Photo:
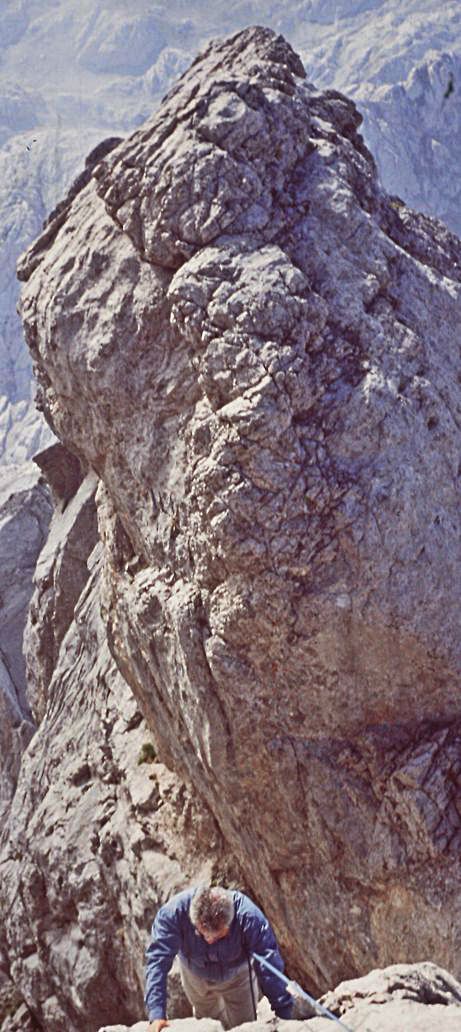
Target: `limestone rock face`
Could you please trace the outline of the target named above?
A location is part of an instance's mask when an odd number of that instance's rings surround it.
[[[431,963],[422,963],[411,965],[393,965],[383,970],[372,971],[367,976],[343,983],[321,1001],[343,1024],[345,1028],[359,1032],[409,1032],[417,1029],[426,1032],[455,1032],[460,1027],[461,1011],[461,985],[444,970]],[[275,1020],[275,1027],[281,1032],[325,1032],[326,1018],[315,1017],[309,1020],[297,1021]],[[171,1032],[218,1032],[222,1027],[218,1021],[188,1019],[171,1023]],[[274,1019],[264,1019],[262,1015],[258,1015],[259,1020],[240,1026],[248,1032],[267,1032],[274,1027]],[[121,1024],[106,1026],[98,1032],[148,1032],[148,1023],[140,1022],[130,1028]]]
[[[23,262],[23,316],[48,418],[60,438],[99,474],[98,509],[104,548],[104,613],[113,655],[145,714],[161,758],[189,780],[210,807],[251,886],[272,919],[293,970],[319,989],[374,966],[426,955],[458,974],[460,950],[460,620],[458,567],[461,546],[459,497],[461,402],[459,346],[461,244],[443,226],[384,195],[358,130],[360,119],[353,104],[335,91],[319,94],[306,83],[301,62],[282,38],[258,27],[211,46],[169,94],[157,115],[95,169],[93,181],[76,197],[49,247],[37,246]]]
[[[143,1013],[143,980],[144,952],[150,926],[158,906],[190,880],[207,880],[220,853],[218,831],[211,817],[197,811],[186,789],[161,762],[142,762],[151,738],[131,692],[110,656],[100,615],[100,549],[97,545],[90,560],[90,575],[63,640],[47,693],[46,707],[39,727],[23,759],[18,785],[3,835],[3,848],[0,858],[0,897],[2,916],[2,945],[10,976],[41,1030],[55,1032],[68,1028],[78,1032],[92,1032],[116,1016],[129,1023]],[[188,1013],[173,981],[170,994],[172,1015]]]
[[[437,214],[456,234],[461,234],[460,194],[450,155],[458,151],[461,140],[461,126],[459,108],[450,102],[454,99],[454,84],[459,83],[461,70],[460,56],[443,48],[439,53],[429,52],[423,61],[419,57],[410,62],[406,53],[407,75],[403,74],[401,80],[379,85],[362,85],[363,108],[358,96],[356,101],[364,112],[364,131],[368,144],[376,157],[382,179],[388,191],[397,193],[419,209],[429,214]]]
[[[94,473],[84,474],[77,459],[58,443],[36,458],[46,473],[56,505],[48,538],[38,560],[25,640],[28,674],[28,693],[39,727],[23,759],[16,794],[2,825],[2,851],[0,855],[1,969],[9,978],[4,997],[10,1016],[2,1025],[2,1032],[26,1030],[93,1032],[102,1020],[118,1015],[129,1022],[143,1012],[143,957],[150,924],[160,903],[191,879],[207,879],[221,858],[220,837],[213,819],[193,804],[190,794],[177,777],[156,760],[150,735],[131,692],[110,655],[100,612],[101,546],[97,544]],[[180,1016],[191,1012],[174,974],[169,985],[170,1014]]]
[[[88,150],[101,141],[105,130],[88,125],[84,132],[71,128],[56,132],[46,128],[39,126],[31,129],[28,133],[15,135],[2,146],[2,91],[0,83],[0,223],[2,238],[0,257],[0,466],[23,463],[52,441],[50,429],[38,413],[31,396],[31,371],[30,358],[22,340],[21,325],[16,311],[18,290],[15,267],[18,256],[40,230],[45,217],[74,178],[82,160],[84,148]],[[40,88],[31,87],[39,106],[44,106],[40,94]],[[25,71],[17,69],[14,79],[22,79]],[[4,52],[2,35],[0,46],[3,67]],[[60,116],[55,117],[60,125]]]
[[[41,477],[38,469],[31,463],[2,470],[0,481],[0,819],[2,821],[14,791],[22,754],[32,735],[34,727],[26,685],[22,640],[27,610],[32,592],[32,579],[37,557],[46,538],[52,508],[48,490]]]
[[[407,1032],[411,1029],[417,1029],[423,1032],[454,1032],[459,1027],[461,1018],[461,985],[447,972],[432,963],[426,962],[412,965],[396,964],[380,971],[372,971],[365,977],[342,983],[333,993],[329,993],[322,1001],[337,1017],[352,1029],[365,1029],[371,1032]],[[307,1027],[321,1031],[323,1025],[320,1019],[307,1022]]]
[[[26,662],[28,697],[36,722],[40,723],[45,713],[49,686],[57,661],[62,640],[73,621],[75,607],[88,578],[87,560],[98,540],[95,499],[97,477],[91,472],[84,479],[75,469],[75,463],[80,468],[79,464],[60,444],[52,446],[37,458],[45,469],[52,467],[51,485],[57,504],[46,543],[39,557],[34,576],[35,591],[31,601],[24,636],[24,651]],[[59,466],[54,458],[57,453],[60,459]],[[82,482],[78,485],[75,481],[76,476]]]

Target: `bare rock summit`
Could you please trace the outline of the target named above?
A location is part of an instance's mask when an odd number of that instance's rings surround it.
[[[410,964],[396,964],[382,970],[371,971],[364,977],[342,983],[321,1001],[341,1023],[343,1028],[356,1032],[435,1032],[457,1032],[460,1026],[461,1012],[461,985],[442,969],[431,963]],[[263,1013],[258,1013],[258,1020],[239,1026],[249,1032],[268,1032],[275,1027],[280,1032],[326,1032],[326,1017],[289,1021],[264,1017]],[[171,1032],[218,1032],[223,1028],[218,1021],[190,1019],[171,1022]],[[149,1032],[148,1022],[139,1022],[130,1028],[119,1024],[102,1027],[98,1032]]]
[[[460,524],[461,366],[458,340],[461,305],[461,244],[444,226],[385,194],[359,132],[360,118],[353,103],[334,90],[321,94],[306,82],[301,62],[284,39],[256,26],[208,47],[171,91],[154,117],[100,163],[57,227],[22,260],[22,313],[47,418],[60,439],[99,475],[98,518],[104,549],[103,611],[111,652],[146,716],[160,759],[175,769],[210,807],[251,888],[273,922],[292,968],[320,990],[374,967],[428,957],[460,976],[460,586]]]

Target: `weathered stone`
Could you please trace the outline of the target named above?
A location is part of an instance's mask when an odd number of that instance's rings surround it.
[[[321,1001],[341,1022],[343,1027],[358,1032],[439,1032],[458,1032],[461,1018],[461,985],[446,972],[430,962],[412,965],[395,965],[380,971],[373,971],[363,978],[343,983]],[[249,1032],[269,1032],[275,1028],[280,1032],[326,1032],[326,1017],[318,1017],[301,1021],[273,1020],[258,1014],[258,1020],[239,1026]],[[171,1032],[219,1032],[220,1022],[190,1019],[186,1021],[174,1021],[170,1023]],[[120,1025],[105,1026],[98,1032],[148,1032],[148,1023],[140,1022],[130,1028]]]
[[[40,1032],[39,1027],[35,1022],[32,1016],[23,1002],[19,990],[7,979],[0,972],[0,1028],[1,1032]]]
[[[49,493],[38,471],[32,463],[1,470],[0,482],[0,821],[2,821],[14,791],[22,754],[35,729],[26,687],[22,640],[27,610],[33,587],[32,580],[37,557],[46,537],[52,508]]]
[[[129,1022],[143,1012],[143,966],[150,924],[160,903],[189,882],[209,879],[221,855],[219,835],[211,816],[198,812],[186,788],[159,763],[139,763],[144,745],[151,738],[129,688],[119,673],[109,653],[100,616],[98,547],[91,559],[91,575],[76,608],[75,617],[63,639],[49,688],[45,713],[25,755],[7,826],[3,828],[3,849],[0,859],[0,892],[3,944],[10,976],[43,1031],[91,1032],[115,1016]],[[171,1015],[190,1013],[174,979],[170,987]]]
[[[36,1022],[29,1010],[25,1004],[20,1004],[13,1014],[6,1018],[1,1027],[1,1032],[41,1032],[40,1027]]]
[[[262,29],[250,29],[208,49],[168,96],[159,114],[95,170],[95,179],[76,197],[50,249],[35,248],[22,303],[27,335],[41,383],[43,407],[61,439],[100,475],[99,515],[105,548],[105,614],[112,651],[148,719],[160,757],[188,779],[211,808],[251,887],[272,919],[293,969],[321,989],[373,965],[427,955],[459,975],[460,913],[459,841],[460,635],[459,582],[454,574],[460,559],[459,469],[461,397],[458,339],[461,285],[461,245],[445,228],[387,197],[379,187],[374,164],[358,132],[360,118],[352,102],[331,90],[321,96],[305,82],[300,61],[285,41]]]
[[[222,1025],[219,1021],[208,1019],[203,1019],[185,1018],[187,1019],[177,1020],[170,1022],[171,1032],[222,1032]],[[101,1032],[126,1032],[126,1026],[118,1025],[108,1025],[98,1031]],[[148,1032],[149,1026],[147,1022],[142,1021],[131,1027],[130,1032]]]
[[[72,458],[64,447],[52,445],[53,458],[51,479],[56,500],[62,499],[52,519],[47,541],[38,559],[34,577],[35,590],[30,605],[27,623],[24,634],[24,652],[26,663],[29,702],[37,722],[41,721],[46,708],[49,686],[57,661],[62,640],[73,620],[75,607],[88,578],[87,560],[97,541],[97,525],[95,499],[97,477],[89,472],[72,498],[67,494],[75,485]],[[65,470],[70,464],[69,483],[65,483],[65,471],[59,476],[56,467],[57,453]]]
[[[15,312],[17,293],[13,270],[17,255],[39,231],[44,212],[54,206],[83,163],[84,155],[114,124],[128,131],[140,124],[214,31],[226,36],[248,23],[249,5],[215,0],[212,8],[204,8],[202,0],[188,4],[187,21],[179,20],[175,4],[165,7],[160,20],[144,11],[144,0],[131,3],[128,17],[120,4],[106,4],[102,10],[98,0],[88,0],[73,18],[55,19],[53,0],[37,0],[39,7],[28,4],[25,22],[12,47],[4,23],[12,4],[3,3],[0,45],[0,235],[2,242],[0,257],[0,381],[6,394],[0,400],[0,461],[22,462],[46,443],[32,445],[32,440],[43,434],[44,424],[26,401],[29,397],[30,368]],[[257,5],[258,18],[287,36],[299,51],[310,80],[322,88],[333,87],[351,95],[364,115],[364,136],[377,161],[385,188],[403,197],[412,206],[441,218],[455,232],[461,232],[461,189],[458,172],[461,137],[461,117],[457,99],[457,85],[461,79],[460,42],[456,0],[442,6],[432,18],[430,0],[412,0],[411,5],[395,5],[395,0],[366,0],[366,10],[362,0],[309,0],[300,17],[299,0],[286,0],[282,6],[267,0]],[[65,50],[65,68],[54,58]],[[36,61],[37,49],[52,59]],[[146,50],[154,63],[145,67]],[[115,75],[114,64],[124,73]],[[132,75],[135,68],[145,74]]]
[[[395,964],[381,971],[372,971],[365,977],[340,984],[334,992],[328,994],[322,1001],[346,1026],[365,1032],[408,1032],[413,1029],[419,1032],[455,1032],[460,1027],[461,1015],[461,985],[447,972],[433,964],[428,962],[413,965]],[[316,1019],[307,1023],[308,1028],[317,1028],[322,1032],[325,1023]]]
[[[53,241],[58,231],[65,221],[68,210],[73,200],[84,187],[89,183],[94,166],[100,162],[103,158],[121,142],[121,137],[110,137],[97,144],[86,158],[84,170],[73,181],[65,197],[49,215],[45,221],[42,233],[38,240],[37,244],[33,245],[28,254],[28,268],[23,273],[22,260],[18,261],[17,274],[19,279],[26,278],[30,273],[31,267],[40,261],[40,250],[48,247]]]
[[[200,1019],[188,1018],[190,1019],[176,1020],[170,1023],[171,1032],[222,1032],[222,1025],[219,1021],[208,1019]],[[98,1031],[101,1032],[126,1032],[128,1026],[116,1025],[108,1025]],[[149,1026],[147,1022],[142,1021],[130,1027],[130,1032],[148,1032]]]

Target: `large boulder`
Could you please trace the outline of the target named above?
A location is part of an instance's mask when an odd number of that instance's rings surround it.
[[[461,392],[458,339],[461,291],[461,244],[439,223],[414,213],[381,190],[373,161],[358,132],[360,118],[352,102],[332,90],[320,95],[305,81],[302,63],[283,39],[259,27],[210,46],[166,99],[158,114],[95,169],[93,181],[77,195],[64,220],[22,260],[23,319],[40,383],[41,404],[58,436],[100,475],[99,517],[104,546],[104,614],[112,653],[147,718],[160,757],[188,780],[211,808],[252,889],[272,919],[293,969],[319,989],[383,963],[427,956],[460,974],[459,761],[460,590],[456,572],[461,548],[459,499]]]
[[[110,132],[127,132],[140,125],[196,54],[214,34],[230,34],[247,24],[253,4],[214,0],[203,15],[203,0],[189,0],[186,16],[175,4],[146,9],[145,0],[134,0],[128,5],[90,0],[67,0],[63,18],[56,18],[55,0],[38,0],[34,3],[3,2],[0,42],[0,392],[0,463],[23,461],[46,443],[48,429],[30,401],[30,366],[16,313],[17,291],[13,273],[17,255],[39,231],[43,219],[78,170],[85,151]],[[311,0],[300,9],[299,0],[287,0],[283,5],[263,0],[256,6],[260,20],[286,35],[298,49],[310,79],[321,88],[334,87],[352,96],[364,116],[364,138],[376,157],[385,188],[400,195],[413,206],[444,219],[453,231],[460,233],[461,213],[458,167],[461,142],[461,114],[457,100],[461,69],[458,6],[455,0],[434,12],[431,0],[412,0],[411,4],[395,5],[395,1]]]
[[[461,1020],[461,985],[446,971],[429,962],[423,962],[418,964],[394,964],[383,970],[372,971],[364,977],[340,984],[335,990],[323,999],[323,1004],[348,1027],[365,1032],[407,1032],[414,1029],[420,1032],[456,1032]],[[323,1031],[324,1025],[320,1019],[307,1022],[307,1029]]]

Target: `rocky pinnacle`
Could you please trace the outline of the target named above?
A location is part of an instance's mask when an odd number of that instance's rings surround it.
[[[428,958],[460,975],[460,591],[458,574],[461,546],[459,492],[461,420],[460,302],[461,245],[442,224],[413,212],[381,189],[374,162],[359,133],[360,117],[353,103],[333,90],[320,94],[306,82],[301,62],[285,40],[258,26],[210,46],[171,91],[154,117],[96,166],[91,180],[22,261],[22,312],[45,412],[58,437],[98,474],[99,525],[104,547],[103,611],[111,652],[142,708],[161,759],[179,773],[209,806],[252,888],[273,922],[293,971],[315,990],[387,963]]]

